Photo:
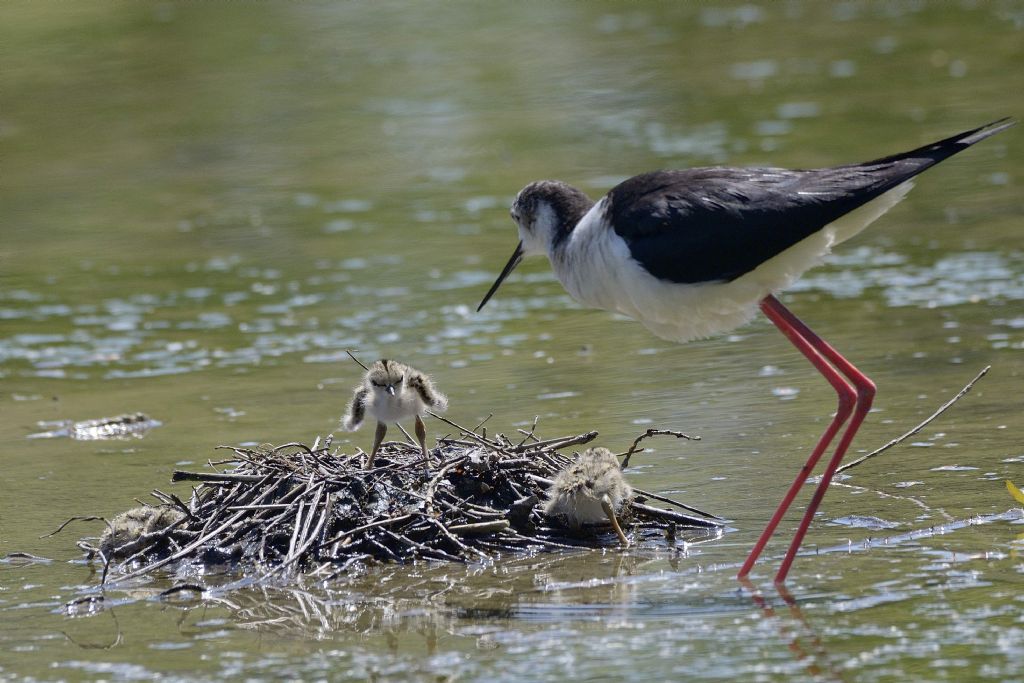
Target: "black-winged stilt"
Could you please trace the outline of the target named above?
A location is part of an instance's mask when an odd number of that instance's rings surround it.
[[[810,170],[717,167],[658,171],[629,178],[594,203],[582,192],[558,180],[529,183],[517,196],[510,212],[519,230],[520,244],[476,310],[481,309],[525,255],[547,255],[559,281],[579,303],[627,314],[662,338],[682,342],[727,331],[749,321],[759,308],[823,375],[839,395],[838,410],[741,568],[739,577],[747,575],[812,469],[843,426],[849,420],[778,571],[776,581],[783,582],[834,473],[873,402],[875,384],[785,308],[773,294],[792,284],[805,270],[819,263],[832,247],[854,236],[905,196],[915,175],[976,143],[1015,124],[1011,119],[1003,119],[904,153],[857,164]]]
[[[552,483],[544,509],[545,515],[559,517],[570,527],[578,528],[584,524],[595,524],[608,520],[623,546],[629,548],[629,542],[618,522],[616,512],[632,494],[632,489],[626,481],[617,459],[608,449],[599,447],[585,450],[558,475]]]
[[[377,421],[374,442],[365,466],[371,468],[377,452],[386,434],[388,422],[396,422],[415,417],[415,431],[422,452],[425,471],[429,472],[429,458],[426,446],[426,429],[421,417],[428,409],[440,412],[447,408],[447,398],[435,389],[429,377],[424,373],[397,361],[382,359],[373,363],[367,370],[359,385],[355,389],[352,402],[347,413],[341,420],[341,426],[348,431],[358,430],[367,413]]]

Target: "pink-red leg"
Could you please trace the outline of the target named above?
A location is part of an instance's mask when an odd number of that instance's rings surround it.
[[[832,362],[835,367],[849,379],[856,391],[856,402],[852,417],[822,475],[822,479],[815,491],[777,574],[775,581],[780,584],[785,578],[806,533],[835,473],[872,405],[876,390],[875,384],[836,350],[819,337],[772,296],[765,300],[768,305],[778,310],[788,323],[795,328]]]
[[[770,295],[761,302],[762,311],[817,369],[838,393],[838,407],[835,415],[783,499],[739,572],[741,578],[748,574],[795,497],[822,455],[847,419],[852,417],[825,471],[775,578],[780,584],[785,578],[817,509],[837,468],[871,406],[875,392],[875,384],[826,342],[819,337],[778,301],[775,297]]]

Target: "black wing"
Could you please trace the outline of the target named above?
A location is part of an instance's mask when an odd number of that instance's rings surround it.
[[[1015,124],[1007,118],[911,151],[859,164],[812,170],[713,167],[649,173],[626,180],[608,193],[605,214],[618,235],[625,240],[634,258],[656,277],[678,283],[692,283],[732,280],[746,273],[834,221],[952,155]]]
[[[428,406],[434,407],[435,403],[435,398],[428,381],[424,376],[415,373],[409,380],[410,387],[418,394],[422,402]]]

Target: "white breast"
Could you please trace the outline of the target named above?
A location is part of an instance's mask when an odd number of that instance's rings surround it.
[[[402,421],[424,413],[426,407],[415,391],[402,391],[393,396],[383,392],[376,392],[371,401],[369,407],[370,414],[379,421],[388,423]]]
[[[561,515],[571,523],[584,524],[605,524],[609,521],[600,501],[581,492],[575,495],[554,510],[554,514]]]
[[[661,280],[651,275],[632,257],[626,244],[604,221],[605,198],[594,205],[573,230],[565,246],[556,255],[549,255],[555,274],[570,294],[582,304],[621,313],[637,320],[660,338],[682,342],[726,332],[748,322],[756,313],[762,299],[789,286],[806,270],[820,263],[833,246],[854,236],[903,198],[913,185],[908,181],[832,223],[734,281],[693,284],[680,284]]]

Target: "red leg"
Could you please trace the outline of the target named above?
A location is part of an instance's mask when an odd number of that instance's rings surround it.
[[[856,398],[854,390],[844,378],[830,365],[826,359],[798,329],[788,322],[779,309],[785,310],[777,300],[770,296],[762,301],[761,308],[765,314],[796,347],[821,373],[837,392],[839,403],[835,417],[821,437],[804,466],[798,473],[796,478],[755,545],[741,569],[738,576],[742,578],[748,574],[787,510],[823,453],[851,413]]]
[[[775,578],[776,583],[783,582],[787,574],[815,513],[818,508],[835,473],[872,405],[876,390],[875,384],[837,351],[812,331],[776,299],[770,296],[765,301],[766,305],[774,307],[789,324],[794,328],[831,362],[844,375],[849,379],[856,391],[856,401],[852,417],[822,475],[822,479],[814,493],[808,507]]]
[[[739,572],[741,578],[748,574],[795,497],[825,450],[852,413],[853,417],[826,469],[776,576],[776,582],[784,581],[797,551],[830,482],[856,432],[870,408],[875,391],[874,384],[834,349],[814,333],[775,298],[770,295],[761,302],[762,311],[819,371],[837,392],[839,401],[836,414],[783,499]]]

